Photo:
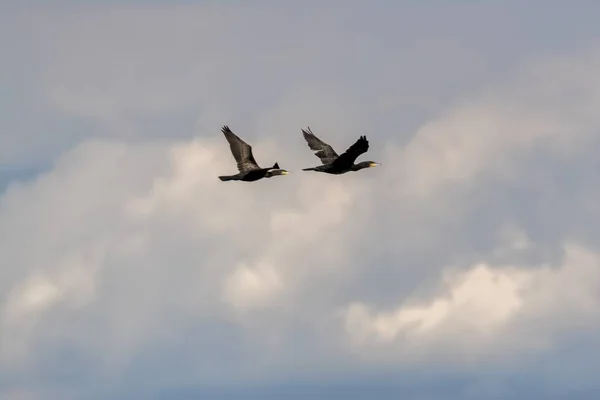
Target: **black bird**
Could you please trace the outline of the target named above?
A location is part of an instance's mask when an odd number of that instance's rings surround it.
[[[239,174],[228,176],[219,176],[220,181],[233,181],[231,180],[250,182],[256,181],[263,178],[269,178],[278,175],[287,175],[288,171],[279,168],[277,161],[271,168],[263,168],[259,167],[254,158],[252,152],[252,147],[242,140],[231,131],[229,127],[225,125],[221,130],[229,143],[232,154],[236,161]]]
[[[338,156],[332,147],[315,136],[308,126],[306,130],[302,129],[303,135],[311,150],[316,151],[315,155],[320,159],[323,165],[315,167],[302,169],[305,171],[314,171],[332,174],[343,174],[350,171],[357,171],[365,168],[376,167],[378,163],[371,161],[364,161],[354,165],[354,163],[358,156],[366,152],[369,147],[369,143],[365,136],[360,136],[360,138],[342,154]]]

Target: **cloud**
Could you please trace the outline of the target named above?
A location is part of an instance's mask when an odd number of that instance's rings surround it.
[[[0,274],[0,372],[13,379],[43,382],[33,391],[46,394],[58,385],[75,397],[93,377],[117,394],[142,385],[149,391],[198,384],[238,384],[320,376],[329,372],[361,373],[375,365],[389,370],[442,368],[451,361],[458,371],[524,362],[525,356],[549,357],[575,334],[595,331],[600,298],[598,260],[600,233],[588,222],[598,215],[598,178],[592,173],[598,147],[598,57],[595,48],[576,55],[540,59],[513,76],[475,90],[437,94],[437,87],[416,73],[425,56],[439,80],[462,77],[461,68],[481,72],[481,64],[469,66],[478,53],[454,40],[442,40],[463,57],[446,70],[440,67],[449,52],[438,52],[439,40],[425,40],[422,48],[406,51],[408,62],[341,18],[329,21],[333,7],[312,19],[282,7],[272,11],[279,18],[266,18],[264,9],[210,7],[83,9],[55,13],[56,21],[37,15],[42,64],[34,86],[44,110],[67,121],[84,121],[90,129],[77,136],[59,134],[51,167],[33,179],[10,183],[0,198],[0,248],[4,262]],[[341,152],[365,131],[372,145],[365,158],[383,162],[381,168],[335,177],[298,171],[318,161],[302,140],[299,129],[306,125]],[[292,174],[250,184],[220,182],[216,176],[235,172],[235,163],[218,129],[225,123],[252,145],[259,164],[278,162]],[[429,119],[403,124],[407,105]],[[378,63],[370,69],[355,53],[357,48],[369,52]],[[79,378],[80,384],[61,381],[65,376]],[[20,383],[9,389],[19,394]],[[410,88],[398,94],[401,83]]]
[[[523,153],[538,148],[548,148],[558,156],[563,152],[567,156],[587,145],[595,136],[595,129],[600,121],[594,110],[600,104],[599,89],[592,77],[600,61],[597,50],[574,59],[558,59],[534,65],[508,87],[503,85],[494,88],[441,117],[422,126],[405,148],[405,167],[408,183],[406,190],[419,193],[442,187],[443,182],[449,185],[475,182],[479,174],[489,177],[490,172],[507,178],[521,171],[516,165]]]
[[[443,293],[431,299],[418,301],[409,299],[395,310],[390,312],[372,311],[363,302],[349,305],[345,315],[347,333],[359,347],[366,345],[366,356],[373,355],[372,346],[384,348],[387,355],[392,350],[400,351],[399,360],[407,360],[402,353],[440,351],[439,344],[451,347],[455,357],[471,357],[473,351],[478,356],[487,358],[491,355],[515,357],[512,352],[502,354],[503,345],[524,350],[545,351],[552,343],[553,339],[562,329],[580,325],[597,330],[597,324],[593,322],[600,311],[600,275],[599,271],[600,260],[597,254],[575,245],[567,245],[564,260],[560,266],[493,266],[486,263],[480,263],[467,268],[442,270]]]

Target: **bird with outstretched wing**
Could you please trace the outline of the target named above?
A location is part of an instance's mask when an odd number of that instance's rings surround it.
[[[281,175],[287,175],[288,171],[280,168],[277,162],[270,168],[260,168],[253,155],[251,146],[234,134],[228,126],[224,125],[221,130],[229,144],[231,152],[236,162],[239,173],[234,175],[223,175],[218,177],[222,181],[236,181],[253,182],[265,178],[269,178]]]
[[[369,148],[369,143],[365,136],[362,136],[342,154],[338,155],[332,147],[315,136],[311,129],[308,127],[302,130],[303,135],[310,149],[314,151],[316,156],[321,160],[322,165],[314,167],[301,169],[304,171],[313,171],[339,175],[351,171],[357,171],[366,168],[371,168],[380,164],[370,161],[365,161],[355,164],[356,159],[362,154],[367,152]]]

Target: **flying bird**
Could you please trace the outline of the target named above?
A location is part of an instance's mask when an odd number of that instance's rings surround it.
[[[242,140],[229,129],[228,125],[224,125],[221,130],[230,145],[231,152],[236,161],[239,174],[228,176],[219,176],[220,181],[239,181],[252,182],[264,178],[270,178],[279,175],[287,175],[288,171],[280,168],[277,162],[270,168],[261,168],[256,162],[252,153],[252,147]]]
[[[338,175],[351,171],[357,171],[366,168],[374,167],[380,165],[372,161],[364,161],[354,165],[355,160],[362,154],[366,153],[369,147],[369,143],[365,136],[362,136],[342,154],[338,155],[332,147],[315,136],[308,126],[306,130],[302,129],[303,135],[308,144],[309,148],[314,151],[316,156],[320,159],[323,165],[315,167],[302,169],[304,171],[315,171]]]

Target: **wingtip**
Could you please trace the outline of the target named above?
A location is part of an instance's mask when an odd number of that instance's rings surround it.
[[[227,126],[229,125],[223,125],[221,129],[221,130],[223,133],[227,132],[231,132],[231,129]]]

